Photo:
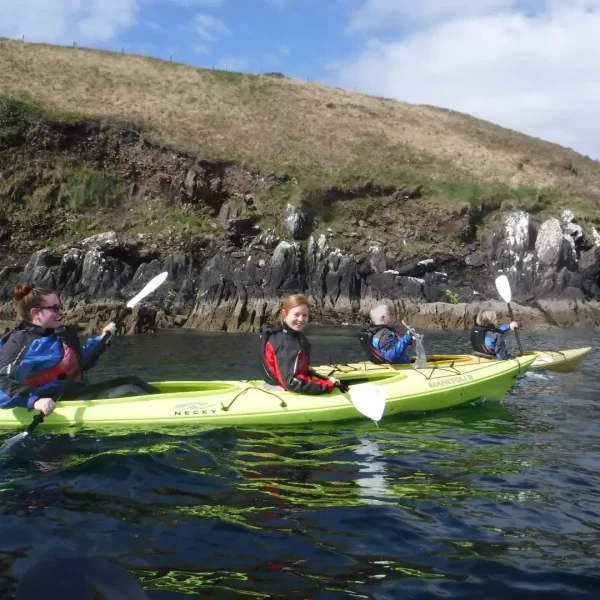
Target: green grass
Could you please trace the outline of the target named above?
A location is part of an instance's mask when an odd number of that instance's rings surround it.
[[[214,230],[208,221],[194,216],[186,216],[177,211],[177,209],[169,208],[166,215],[168,224],[180,231],[193,235],[211,232]]]
[[[76,233],[87,232],[92,224],[93,223],[91,219],[78,219],[70,224],[71,230]]]
[[[250,75],[245,75],[239,72],[230,71],[218,69],[212,69],[211,72],[212,76],[219,81],[229,84],[236,84],[240,85],[248,78],[253,77]]]
[[[39,99],[33,97],[26,91],[22,91],[16,94],[8,94],[0,93],[0,139],[14,128],[25,128],[43,119],[58,121],[68,121],[78,117],[75,113],[58,108]]]
[[[109,209],[122,203],[125,192],[124,187],[115,177],[87,166],[83,166],[69,175],[61,190],[61,195],[66,198],[71,209],[78,214],[93,208]]]
[[[41,116],[43,112],[43,105],[39,102],[26,99],[20,99],[4,95],[0,95],[0,130],[4,130],[19,126],[24,122],[30,122],[33,117],[37,118]]]
[[[25,101],[10,97],[0,95],[0,151],[17,146],[21,141],[26,130],[33,119],[38,118],[41,112],[41,105],[30,101]]]
[[[457,304],[461,301],[458,295],[449,290],[444,290],[444,298],[447,303],[452,304]]]
[[[193,236],[224,231],[221,226],[215,228],[212,220],[190,215],[182,214],[176,207],[168,206],[162,206],[157,202],[151,206],[141,207],[133,205],[127,206],[129,216],[121,220],[120,226],[130,234],[143,233],[156,234],[169,231],[183,233]]]

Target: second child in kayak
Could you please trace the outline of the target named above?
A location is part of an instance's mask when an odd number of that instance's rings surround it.
[[[261,365],[265,382],[270,385],[279,386],[286,390],[299,393],[316,395],[330,393],[337,387],[343,391],[347,391],[347,386],[334,377],[323,378],[310,368],[310,344],[302,332],[308,322],[309,314],[308,301],[304,295],[295,294],[287,297],[283,303],[280,314],[280,325],[268,327],[261,332],[262,348]]]
[[[410,364],[410,357],[407,350],[412,343],[412,337],[409,333],[402,335],[391,326],[395,323],[389,305],[382,304],[377,306],[370,311],[371,326],[361,331],[359,337],[360,343],[367,356],[367,359],[376,364],[386,363],[391,364]]]
[[[484,309],[479,312],[474,326],[471,331],[471,341],[473,349],[477,352],[502,360],[510,359],[514,358],[507,346],[504,334],[508,331],[518,329],[518,323],[514,321],[508,324],[498,326],[498,320],[496,312],[491,309]]]

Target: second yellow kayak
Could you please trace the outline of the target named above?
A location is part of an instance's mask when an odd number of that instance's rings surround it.
[[[550,350],[543,350],[524,352],[525,357],[535,357],[534,361],[527,367],[531,370],[545,369],[563,373],[572,372],[578,369],[582,361],[591,351],[592,347],[585,347],[576,349],[554,351]],[[338,365],[324,365],[314,368],[317,372],[323,375],[359,372],[371,372],[391,370],[396,371],[414,368],[414,362],[404,365],[376,364],[369,361],[358,362]],[[427,367],[448,367],[480,364],[497,360],[479,355],[458,354],[454,355],[440,355],[427,355]]]

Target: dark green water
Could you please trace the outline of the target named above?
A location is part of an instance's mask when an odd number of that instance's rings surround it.
[[[499,403],[483,403],[443,412],[383,420],[379,428],[366,421],[306,428],[182,429],[131,435],[98,433],[50,434],[41,427],[32,439],[0,460],[0,598],[13,598],[18,579],[35,563],[59,557],[98,556],[119,562],[142,581],[151,598],[160,600],[271,598],[369,598],[384,599],[467,598],[556,599],[597,597],[600,589],[600,389],[597,332],[587,330],[521,334],[525,348],[596,347],[577,374],[530,373]],[[257,339],[252,335],[167,332],[156,335],[118,338],[93,373],[93,379],[133,372],[148,379],[250,378],[258,375],[254,359]],[[361,357],[353,329],[341,328],[310,331],[315,363],[350,361]],[[469,351],[466,333],[427,333],[424,344],[429,353]],[[2,431],[0,443],[11,435]]]

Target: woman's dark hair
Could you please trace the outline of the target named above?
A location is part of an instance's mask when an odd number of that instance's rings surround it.
[[[38,308],[42,306],[44,302],[44,298],[55,293],[54,291],[47,288],[39,287],[34,287],[27,284],[19,284],[14,288],[13,295],[13,301],[18,317],[25,320],[30,320],[31,316],[30,313],[33,308]]]

